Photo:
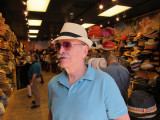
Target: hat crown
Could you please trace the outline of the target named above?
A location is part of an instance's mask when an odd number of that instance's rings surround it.
[[[62,28],[60,33],[65,32],[67,32],[75,34],[85,38],[89,38],[87,36],[87,32],[86,31],[82,26],[78,24],[72,23],[67,22],[66,24],[65,22]]]

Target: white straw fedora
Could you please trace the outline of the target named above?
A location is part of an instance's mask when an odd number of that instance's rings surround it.
[[[65,39],[76,39],[81,41],[85,43],[89,46],[89,49],[92,45],[92,41],[89,39],[88,38],[86,30],[80,25],[78,24],[67,22],[66,24],[65,22],[62,28],[59,36],[50,43],[55,43],[55,41]]]

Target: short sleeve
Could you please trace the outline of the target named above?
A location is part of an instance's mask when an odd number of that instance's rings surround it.
[[[105,96],[105,104],[107,115],[110,119],[113,119],[118,118],[128,113],[127,107],[122,97],[118,87],[115,82],[113,78],[111,77],[110,76],[108,80],[107,78],[106,87],[106,92],[104,96]]]
[[[52,90],[51,81],[48,85],[48,107],[51,111],[52,102],[52,98],[53,94]]]

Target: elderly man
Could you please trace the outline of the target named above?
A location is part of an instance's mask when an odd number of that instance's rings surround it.
[[[39,62],[38,61],[38,54],[32,54],[31,58],[32,60],[32,64],[29,69],[28,73],[28,77],[30,80],[30,84],[34,97],[35,101],[32,101],[33,105],[34,104],[31,108],[32,109],[36,108],[40,106],[40,95],[38,87],[41,79],[41,66]]]
[[[107,62],[109,66],[104,69],[103,70],[111,76],[113,77],[116,83],[119,88],[122,95],[127,105],[128,101],[128,90],[130,83],[130,74],[128,70],[126,68],[119,64],[118,60],[119,60],[117,56],[113,54],[110,54],[107,59]]]
[[[90,67],[90,66],[84,62],[88,52],[89,47],[92,45],[92,41],[88,39],[87,34],[84,28],[80,25],[73,23],[65,23],[58,38],[56,38],[53,42],[56,46],[58,54],[60,65],[65,70],[60,74],[59,74],[53,78],[49,83],[48,87],[49,97],[48,108],[49,106],[49,120],[104,120],[108,120],[112,119],[117,120],[130,120],[127,108],[118,88],[112,77],[107,74],[103,72]]]

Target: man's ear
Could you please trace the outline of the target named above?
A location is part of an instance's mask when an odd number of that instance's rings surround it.
[[[83,53],[82,54],[84,59],[87,55],[88,53],[88,46],[86,44],[83,48]]]

